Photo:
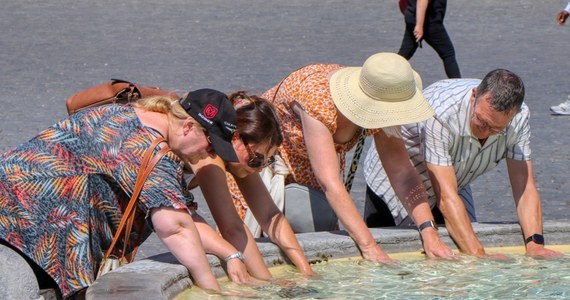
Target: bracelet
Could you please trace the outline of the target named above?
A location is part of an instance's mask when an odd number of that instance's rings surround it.
[[[239,251],[236,252],[228,256],[223,259],[226,263],[233,259],[240,259],[243,263],[244,258],[242,253]]]

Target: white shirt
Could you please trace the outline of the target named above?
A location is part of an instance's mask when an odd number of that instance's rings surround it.
[[[435,111],[435,116],[423,122],[402,126],[402,133],[411,162],[415,166],[423,181],[429,196],[429,201],[432,208],[435,204],[435,198],[426,169],[425,162],[440,166],[453,166],[456,174],[458,190],[462,188],[475,180],[478,176],[495,168],[503,158],[509,158],[517,160],[530,160],[531,151],[529,146],[530,130],[528,122],[529,116],[529,109],[524,103],[504,132],[490,136],[482,146],[476,137],[472,135],[469,123],[471,112],[470,100],[473,89],[479,85],[480,79],[449,79],[436,82],[428,87],[423,92],[425,97]],[[377,155],[376,149],[373,144],[369,149],[364,164],[364,174],[367,184],[377,195],[382,196],[394,217],[396,225],[409,225],[413,224],[404,208],[391,187]]]

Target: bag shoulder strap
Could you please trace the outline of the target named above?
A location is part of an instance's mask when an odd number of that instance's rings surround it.
[[[349,193],[351,190],[354,178],[362,152],[366,135],[366,129],[362,128],[359,138],[352,160],[349,173],[346,178],[345,183],[345,187]]]
[[[115,246],[126,227],[125,237],[129,237],[134,219],[134,210],[136,202],[146,179],[156,164],[167,152],[172,150],[167,146],[160,150],[156,155],[152,155],[157,146],[161,143],[167,141],[162,137],[154,140],[150,147],[145,151],[141,165],[137,175],[137,177],[134,189],[128,204],[124,212],[112,242],[105,254],[105,259],[109,258],[112,253]],[[127,241],[125,239],[123,250],[121,256],[125,255]],[[135,259],[133,255],[131,259]]]

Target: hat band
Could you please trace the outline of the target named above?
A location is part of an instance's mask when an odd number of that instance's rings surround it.
[[[415,82],[411,82],[401,86],[395,87],[378,87],[370,83],[370,81],[366,79],[366,77],[361,74],[360,79],[358,83],[360,88],[364,94],[373,99],[378,101],[382,101],[397,102],[408,100],[414,97],[416,90]]]

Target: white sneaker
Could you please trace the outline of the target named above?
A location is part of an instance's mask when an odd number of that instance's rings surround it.
[[[570,115],[570,99],[569,99],[559,104],[560,105],[550,107],[551,113],[551,114],[556,115]]]

